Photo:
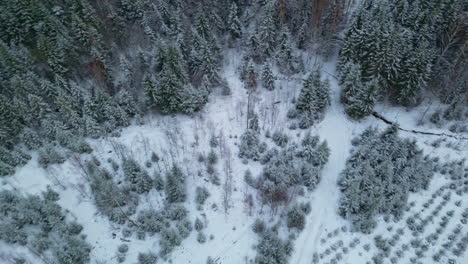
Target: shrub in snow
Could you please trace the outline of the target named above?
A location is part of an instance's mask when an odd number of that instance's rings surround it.
[[[178,231],[177,231],[173,228],[166,228],[168,229],[164,229],[161,233],[161,238],[159,242],[160,246],[160,256],[164,256],[170,253],[175,247],[180,245],[182,241],[182,239],[180,236]]]
[[[87,166],[87,172],[90,177],[90,185],[96,206],[100,212],[110,217],[110,220],[119,223],[124,223],[129,215],[133,214],[135,208],[138,203],[138,197],[127,188],[118,186],[113,180],[112,176],[105,168],[98,168],[93,162],[89,162],[85,165]]]
[[[166,206],[164,212],[165,217],[169,218],[171,220],[181,220],[187,216],[188,214],[188,210],[181,204],[170,204]]]
[[[42,192],[42,196],[45,197],[43,198],[49,201],[54,201],[54,202],[59,200],[59,194],[56,192],[48,185],[47,188],[48,189],[44,192]]]
[[[183,220],[177,222],[175,226],[176,226],[176,228],[179,232],[180,237],[183,239],[187,238],[190,234],[193,229],[192,227],[192,223],[187,219],[183,219]]]
[[[145,162],[146,169],[147,168],[151,168],[152,166],[152,162],[148,160],[148,161]]]
[[[201,231],[204,227],[204,226],[201,220],[197,217],[194,224],[194,227],[196,231]]]
[[[68,148],[73,151],[79,153],[92,153],[93,149],[91,147],[85,140],[81,139],[77,139],[69,145],[67,145]]]
[[[300,208],[301,207],[296,205],[289,210],[287,214],[287,224],[288,228],[295,228],[299,230],[300,231],[304,229],[305,225],[305,216],[304,211]]]
[[[206,241],[206,237],[204,233],[203,232],[199,232],[197,236],[197,241],[200,243],[205,243]]]
[[[126,238],[130,237],[132,234],[132,230],[129,228],[123,228],[122,231],[122,236]]]
[[[166,194],[166,198],[170,203],[179,202],[184,202],[186,199],[186,195],[185,176],[182,172],[180,168],[178,166],[174,165],[170,171],[168,173],[166,177],[166,183],[165,188]]]
[[[123,253],[129,252],[128,251],[129,248],[127,244],[122,244],[118,246],[118,252]]]
[[[219,143],[218,139],[213,135],[211,135],[209,142],[211,148],[215,148],[218,147]]]
[[[379,214],[392,215],[398,218],[403,212],[410,192],[415,192],[421,189],[426,189],[432,176],[431,162],[423,157],[422,153],[416,146],[416,142],[400,139],[397,135],[397,129],[392,127],[382,132],[372,128],[367,129],[360,137],[353,141],[355,148],[347,162],[346,168],[342,173],[339,182],[340,189],[344,194],[340,202],[340,214],[351,220],[355,229],[364,232],[369,232],[375,225],[374,217]]]
[[[252,228],[254,232],[255,233],[260,234],[264,232],[266,228],[265,222],[263,220],[257,219],[256,219],[252,227]]]
[[[207,259],[206,264],[215,264],[215,261],[209,256]]]
[[[325,142],[318,144],[318,138],[309,135],[302,140],[301,145],[292,144],[287,148],[280,151],[274,151],[268,154],[272,155],[267,159],[268,161],[263,168],[263,173],[258,177],[257,184],[263,201],[275,205],[286,202],[288,200],[291,188],[303,186],[307,187],[312,191],[320,181],[320,171],[328,160],[329,150]]]
[[[158,155],[154,152],[152,152],[151,155],[151,161],[154,162],[158,162],[160,159]]]
[[[261,149],[259,137],[257,132],[251,129],[249,129],[241,136],[240,140],[239,149],[239,157],[242,158],[257,160],[259,159],[261,151],[260,152]]]
[[[200,205],[204,205],[205,202],[210,195],[210,194],[207,188],[205,187],[197,187],[195,193],[195,202]]]
[[[125,158],[123,161],[123,167],[124,175],[126,179],[131,185],[133,190],[139,194],[147,193],[153,186],[153,180],[148,174],[146,170],[142,169],[134,159],[130,158]]]
[[[72,222],[67,225],[66,226],[66,233],[68,233],[70,235],[76,235],[80,234],[83,229],[83,226],[80,224],[76,222]]]
[[[216,164],[218,160],[218,157],[216,153],[212,150],[211,150],[208,155],[207,158],[208,162],[211,164]]]
[[[89,256],[91,249],[90,245],[80,238],[70,236],[63,238],[65,239],[61,243],[53,248],[53,250],[59,264],[70,264],[68,263],[84,264],[89,263]]]
[[[21,245],[26,245],[30,240],[30,246],[39,252],[50,250],[52,261],[59,264],[71,263],[84,264],[89,262],[89,255],[91,248],[83,239],[78,236],[82,229],[80,225],[76,223],[67,223],[65,215],[63,214],[60,206],[52,199],[47,199],[44,197],[51,197],[44,191],[43,198],[36,196],[29,196],[23,197],[16,193],[9,191],[0,191],[0,239],[8,243],[17,243]]]
[[[255,180],[252,175],[251,171],[248,168],[245,172],[244,176],[244,180],[247,184],[248,185],[255,188],[256,187],[256,183]]]
[[[285,134],[279,131],[275,131],[273,134],[272,139],[275,144],[280,147],[285,147],[287,144],[289,140],[288,136]]]
[[[138,264],[156,264],[157,262],[157,256],[155,253],[149,252],[147,253],[139,253],[138,256]]]
[[[53,164],[60,164],[64,162],[65,162],[65,157],[58,151],[57,151],[55,147],[51,145],[47,145],[46,147],[42,148],[39,152],[38,163],[44,168],[48,167],[48,165]]]
[[[257,246],[256,245],[257,254],[254,260],[254,264],[281,264],[288,263],[288,259],[292,252],[292,244],[288,241],[284,241],[278,237],[277,233],[269,229],[262,233],[261,233],[259,242]]]
[[[152,234],[157,233],[159,233],[164,227],[166,223],[164,216],[157,212],[153,209],[151,207],[151,209],[139,211],[136,222],[138,223],[138,228],[146,232],[148,232]]]

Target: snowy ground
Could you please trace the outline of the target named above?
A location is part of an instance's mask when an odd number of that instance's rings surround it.
[[[103,160],[116,155],[115,144],[122,144],[142,164],[149,159],[152,150],[162,157],[159,170],[166,171],[174,160],[179,162],[188,176],[190,218],[200,217],[208,224],[205,234],[215,236],[204,244],[197,243],[195,231],[171,255],[172,263],[205,263],[207,256],[211,256],[220,263],[229,264],[248,263],[255,255],[254,247],[257,237],[251,230],[252,223],[258,217],[269,219],[267,213],[260,215],[261,207],[255,204],[251,216],[244,200],[249,191],[243,180],[244,171],[249,168],[255,176],[262,170],[258,163],[243,164],[237,156],[239,138],[246,126],[247,94],[236,72],[237,56],[226,56],[232,60],[226,62],[225,75],[233,94],[227,97],[221,96],[217,90],[203,111],[193,117],[181,116],[145,116],[143,125],[134,125],[121,130],[121,137],[96,140],[90,140],[96,156]],[[381,127],[388,126],[372,116],[358,123],[347,118],[339,101],[339,88],[334,77],[334,61],[324,64],[324,76],[329,76],[332,90],[332,103],[323,121],[311,128],[312,133],[327,141],[332,153],[322,175],[322,180],[317,188],[307,199],[311,202],[312,212],[308,215],[306,227],[295,242],[295,249],[290,264],[311,264],[314,253],[323,254],[320,263],[333,263],[334,255],[347,246],[347,252],[342,252],[342,261],[336,263],[365,263],[377,252],[373,243],[376,233],[390,238],[400,226],[405,232],[397,246],[407,243],[413,238],[404,221],[394,224],[391,231],[387,230],[392,224],[382,220],[373,234],[366,235],[349,232],[349,224],[336,213],[340,194],[336,183],[340,173],[343,169],[351,147],[351,139],[370,125]],[[2,179],[2,188],[15,189],[25,193],[38,194],[50,185],[60,193],[59,205],[70,211],[70,216],[84,225],[84,233],[93,247],[92,256],[93,263],[103,260],[113,263],[117,246],[122,243],[121,226],[110,223],[105,216],[100,215],[93,204],[89,188],[76,163],[76,159],[70,158],[65,164],[53,166],[46,170],[39,167],[35,158],[11,177]],[[293,138],[303,135],[305,131],[287,129],[286,111],[292,106],[291,99],[298,93],[301,86],[297,81],[284,81],[277,81],[278,86],[275,91],[269,92],[259,88],[254,95],[255,106],[259,115],[262,129],[273,131],[278,129],[289,134]],[[437,156],[444,160],[450,160],[468,157],[468,141],[449,139],[440,147],[436,148],[430,145],[437,137],[400,132],[402,136],[415,138],[425,153]],[[217,136],[222,143],[222,154],[216,168],[221,178],[221,187],[210,184],[205,176],[199,177],[196,171],[205,169],[197,160],[198,153],[208,154],[211,134]],[[457,197],[454,193],[452,198],[445,206],[439,217],[449,210],[456,210],[455,215],[445,230],[439,242],[431,247],[426,258],[421,259],[422,263],[434,263],[432,255],[457,223],[464,208],[468,208],[467,196]],[[421,219],[435,207],[441,198],[437,198],[433,206],[423,210],[422,204],[437,190],[450,181],[443,176],[437,174],[429,190],[410,197],[416,203],[406,215],[410,216],[419,211]],[[415,128],[419,117],[417,108],[409,112],[401,108],[379,106],[378,111],[388,119],[399,122],[404,128]],[[149,237],[144,241],[136,239],[135,235],[129,238],[129,252],[125,263],[135,263],[138,253],[158,249],[157,237]],[[207,186],[212,194],[202,212],[197,210],[193,201],[195,186]],[[15,254],[28,254],[25,250],[2,244],[0,246],[0,262]],[[141,207],[160,207],[162,202],[156,191],[151,191],[143,200]],[[409,249],[399,263],[407,263],[416,252]],[[432,232],[438,222],[438,217],[430,223],[424,234]],[[417,129],[440,132],[445,130],[423,125]],[[461,258],[453,258],[460,263],[468,263],[466,254]],[[227,175],[232,176],[232,185],[226,185]],[[360,240],[359,245],[348,246],[356,238]],[[31,255],[31,263],[42,263]],[[367,242],[371,245],[369,251],[362,248]],[[468,228],[464,225],[461,234],[467,234]],[[454,206],[457,199],[462,201],[460,207]],[[445,260],[451,257],[448,252]]]

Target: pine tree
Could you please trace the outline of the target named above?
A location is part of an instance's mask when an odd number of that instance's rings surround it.
[[[257,54],[261,62],[262,61],[268,58],[273,55],[276,47],[276,31],[273,7],[268,7],[264,15],[260,19],[259,25],[257,29],[257,37],[259,45],[258,47]]]
[[[184,202],[186,199],[185,181],[185,177],[182,172],[180,168],[175,165],[174,165],[169,173],[167,174],[166,179],[166,183],[165,187],[167,200],[171,203],[180,202]]]
[[[327,81],[321,81],[321,75],[319,70],[314,70],[304,82],[303,88],[302,88],[296,103],[296,109],[302,112],[309,111],[317,112],[322,113],[325,109],[330,103],[329,90],[329,85]]]
[[[169,46],[166,51],[163,60],[162,70],[159,74],[159,79],[154,91],[148,90],[148,94],[154,96],[149,98],[150,102],[156,106],[164,113],[178,112],[182,110],[181,107],[183,100],[184,87],[188,82],[188,78],[185,69],[185,63],[178,49],[173,46]],[[151,86],[151,79],[146,82],[149,89]]]
[[[265,65],[264,65],[261,77],[262,79],[263,87],[271,91],[275,89],[275,78],[272,71],[269,63],[265,63]]]
[[[242,37],[242,33],[241,24],[238,17],[238,10],[237,6],[235,2],[234,1],[230,7],[227,21],[227,25],[226,27],[228,32],[232,40],[238,39]]]
[[[292,49],[290,33],[286,26],[282,31],[279,38],[279,42],[277,50],[278,50],[277,59],[277,63],[280,67],[280,71],[287,75],[298,73],[302,68],[302,64],[299,59],[299,58],[295,56]]]

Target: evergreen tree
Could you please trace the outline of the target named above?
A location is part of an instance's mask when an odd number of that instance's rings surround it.
[[[330,103],[329,88],[329,84],[327,80],[321,82],[321,75],[319,70],[314,70],[305,81],[298,98],[296,102],[296,109],[299,113],[301,118],[300,123],[300,128],[306,128],[311,126],[315,120],[319,119],[323,114]]]
[[[242,33],[241,24],[238,17],[238,10],[237,6],[235,2],[233,2],[229,9],[229,15],[228,13],[227,23],[226,27],[228,32],[232,40],[238,39],[242,37]]]
[[[166,183],[165,187],[167,200],[171,203],[178,202],[183,202],[186,200],[186,196],[185,177],[182,172],[180,168],[175,165],[174,165],[169,173],[167,174],[166,179]]]
[[[271,91],[275,89],[275,76],[274,78],[273,73],[271,70],[270,64],[268,63],[266,63],[263,68],[262,74],[261,75],[263,86],[266,89]]]
[[[266,9],[258,24],[257,33],[257,37],[259,45],[257,51],[256,55],[261,62],[273,55],[276,48],[276,25],[274,17],[274,10],[272,5]]]
[[[277,59],[277,64],[279,65],[280,69],[284,74],[289,75],[297,73],[302,69],[302,64],[299,58],[296,57],[293,52],[291,43],[291,39],[289,31],[287,27],[284,27],[279,37],[279,44],[277,50],[278,50]]]

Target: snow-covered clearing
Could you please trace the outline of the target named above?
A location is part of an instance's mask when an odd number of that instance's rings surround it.
[[[217,90],[203,111],[193,117],[149,115],[145,117],[143,125],[133,125],[122,130],[120,137],[89,141],[94,149],[93,155],[104,161],[111,157],[116,158],[116,145],[121,144],[142,164],[149,159],[152,150],[162,157],[159,169],[165,173],[173,162],[177,161],[186,173],[189,197],[187,206],[191,213],[190,219],[200,218],[207,223],[206,236],[215,236],[203,244],[197,243],[195,231],[171,255],[172,263],[205,263],[207,256],[211,256],[220,263],[229,264],[248,263],[255,255],[254,247],[257,238],[250,228],[262,207],[255,203],[251,216],[244,200],[248,190],[243,179],[245,169],[250,169],[254,175],[258,175],[262,166],[254,161],[244,165],[237,156],[239,137],[246,128],[247,93],[238,77],[236,66],[239,62],[235,54],[230,54],[224,74],[232,91],[231,96],[221,96]],[[295,264],[310,264],[314,253],[325,252],[328,247],[342,239],[345,245],[357,237],[361,240],[360,245],[348,253],[343,253],[343,263],[365,263],[376,251],[371,245],[369,253],[362,249],[363,245],[373,242],[375,233],[388,236],[399,227],[405,228],[404,221],[394,224],[393,231],[386,231],[390,225],[382,220],[375,232],[370,235],[357,234],[347,231],[328,234],[344,226],[349,228],[349,224],[337,214],[340,193],[336,183],[351,149],[351,139],[370,125],[386,127],[384,123],[372,117],[359,122],[347,118],[339,101],[340,89],[335,78],[334,61],[323,64],[324,76],[329,75],[332,91],[332,103],[323,120],[310,130],[327,141],[332,154],[322,173],[322,181],[309,197],[313,211],[308,215],[305,229],[295,241],[295,250],[289,262]],[[134,235],[129,238],[122,238],[121,226],[112,223],[104,216],[100,215],[94,205],[88,185],[73,157],[61,165],[55,165],[46,170],[39,167],[35,157],[27,165],[19,169],[13,177],[2,179],[2,189],[14,189],[25,193],[38,194],[50,184],[60,195],[59,204],[70,212],[69,216],[84,225],[84,233],[93,247],[92,264],[102,260],[113,262],[117,246],[125,242],[129,244],[129,252],[125,263],[135,263],[139,252],[157,251],[159,246],[157,236],[139,240]],[[301,87],[300,82],[278,81],[278,88],[272,93],[258,87],[254,95],[254,105],[259,114],[262,130],[281,130],[294,138],[302,136],[305,131],[287,129],[286,111],[291,107],[291,100]],[[468,157],[468,143],[449,139],[458,149],[445,145],[436,149],[430,144],[438,138],[401,132],[403,136],[415,138],[426,153],[448,160]],[[221,180],[221,186],[212,185],[204,174],[197,174],[205,168],[196,160],[199,153],[207,154],[209,150],[209,139],[213,134],[221,141],[220,160],[216,168]],[[402,108],[380,106],[377,111],[408,128],[415,128],[417,123],[417,109],[408,113]],[[422,210],[421,204],[436,190],[448,182],[444,176],[436,175],[429,191],[410,196],[415,205],[407,215]],[[452,198],[443,211],[456,210],[456,216],[446,229],[445,236],[449,233],[463,209],[468,207],[466,196]],[[196,185],[209,187],[211,195],[203,211],[197,211],[193,198]],[[147,196],[141,197],[140,207],[161,207],[161,196],[153,189]],[[0,248],[4,256],[15,253],[27,254],[22,250],[1,244]],[[401,243],[410,243],[410,231],[405,229],[407,233]],[[432,263],[431,251],[422,263]],[[468,256],[463,256],[458,263],[468,263]],[[327,263],[331,256],[324,253],[323,263]],[[31,263],[42,263],[31,254]],[[232,174],[232,184],[226,184],[227,176]],[[456,200],[462,200],[461,206],[457,207],[452,203]],[[423,127],[427,130],[438,131],[442,129]],[[468,232],[465,224],[461,233]],[[261,218],[269,219],[266,212]],[[412,257],[406,254],[406,260]],[[321,239],[330,238],[325,242]]]

